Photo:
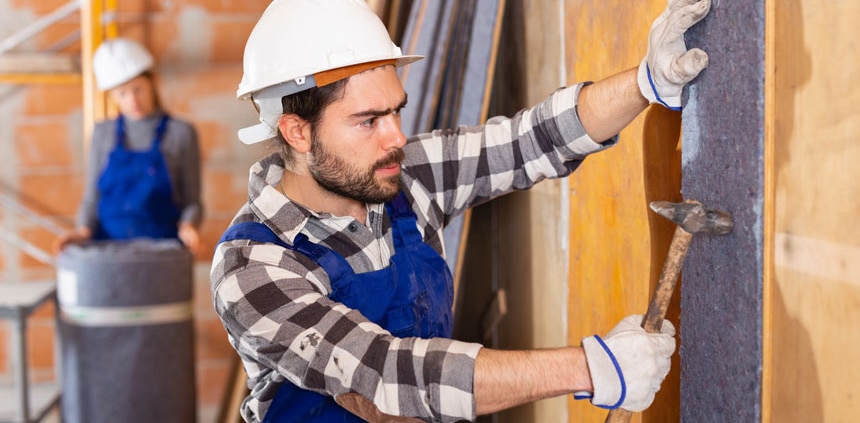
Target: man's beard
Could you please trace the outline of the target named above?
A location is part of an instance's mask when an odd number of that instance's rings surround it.
[[[325,189],[340,196],[366,203],[384,203],[394,198],[400,190],[401,183],[399,175],[391,176],[378,182],[375,177],[375,170],[401,163],[405,156],[402,149],[398,149],[383,159],[378,161],[366,171],[357,168],[351,165],[345,160],[327,150],[315,135],[312,140],[311,153],[312,159],[309,165],[309,171],[316,182]]]

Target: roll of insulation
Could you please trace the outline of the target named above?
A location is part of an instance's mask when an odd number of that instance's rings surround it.
[[[192,316],[193,256],[178,240],[142,240],[128,241],[99,241],[66,247],[58,257],[58,297],[61,316],[62,370],[62,415],[65,423],[152,423],[196,423],[196,403],[193,320]]]

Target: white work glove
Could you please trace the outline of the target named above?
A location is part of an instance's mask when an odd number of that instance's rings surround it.
[[[646,409],[652,402],[656,393],[671,367],[671,357],[675,349],[675,330],[670,321],[664,320],[660,333],[646,333],[641,326],[643,315],[631,315],[626,317],[602,339],[596,335],[584,338],[582,342],[593,385],[593,394],[585,392],[578,392],[573,395],[577,399],[590,398],[592,404],[602,408],[612,409],[621,408],[636,412]]]
[[[668,7],[653,23],[649,35],[648,52],[638,68],[638,83],[641,93],[652,104],[657,102],[672,110],[681,110],[681,95],[683,87],[700,73],[708,64],[708,55],[699,48],[687,50],[684,37],[686,31],[705,17],[711,8],[711,0],[668,0]]]

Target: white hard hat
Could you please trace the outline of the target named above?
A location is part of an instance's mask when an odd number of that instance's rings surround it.
[[[243,75],[237,91],[237,99],[252,99],[257,103],[260,114],[260,124],[241,129],[238,134],[241,141],[249,145],[276,137],[278,119],[282,113],[281,97],[346,78],[369,67],[355,66],[387,61],[400,66],[419,60],[424,56],[404,55],[391,40],[385,25],[363,0],[274,0],[266,9],[249,36],[244,50]],[[346,72],[325,72],[336,69],[353,69]]]
[[[122,38],[103,41],[94,54],[93,61],[93,66],[98,88],[102,90],[109,90],[129,81],[152,68],[154,61],[152,56],[140,43]]]

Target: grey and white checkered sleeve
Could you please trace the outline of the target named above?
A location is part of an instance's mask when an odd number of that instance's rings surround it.
[[[616,144],[617,137],[602,143],[593,141],[583,128],[576,110],[576,102],[583,83],[571,87],[560,89],[536,106],[522,110],[512,117],[495,117],[488,120],[485,125],[472,127],[462,126],[454,130],[440,130],[411,137],[406,147],[406,185],[411,191],[426,188],[427,207],[433,202],[440,205],[445,215],[455,215],[469,208],[511,191],[528,189],[541,180],[566,176],[573,172],[587,156]]]

